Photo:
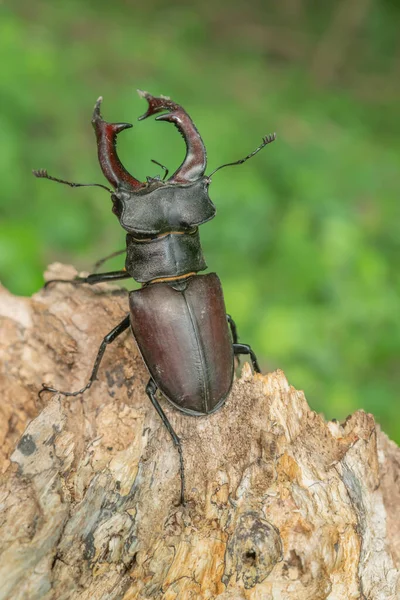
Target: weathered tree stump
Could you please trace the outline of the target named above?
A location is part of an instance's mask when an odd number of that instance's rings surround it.
[[[148,376],[129,331],[108,348],[97,381],[83,397],[67,398],[47,393],[39,401],[37,394],[43,380],[65,390],[76,390],[87,381],[101,338],[129,312],[126,291],[107,285],[73,287],[68,284],[53,286],[30,299],[14,297],[3,289],[0,294],[2,400],[0,406],[1,471],[0,506],[0,599],[14,600],[199,599],[238,600],[400,599],[400,450],[377,427],[372,416],[359,411],[342,423],[328,422],[310,409],[302,393],[290,387],[281,371],[262,376],[252,374],[246,363],[225,406],[213,416],[197,418],[184,416],[163,401],[163,406],[183,443],[186,478],[187,506],[179,506],[179,461],[175,447],[144,392]],[[54,265],[52,277],[74,277],[72,268]]]

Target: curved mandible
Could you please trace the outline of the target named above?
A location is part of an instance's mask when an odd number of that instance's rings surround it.
[[[96,134],[98,149],[98,156],[101,168],[104,175],[110,183],[117,189],[122,182],[135,189],[146,185],[133,177],[122,165],[117,154],[116,147],[116,138],[118,133],[125,129],[132,127],[130,123],[109,123],[104,121],[100,113],[100,107],[102,100],[100,96],[95,105],[92,120],[92,124]]]
[[[181,165],[169,179],[168,181],[174,183],[191,183],[201,178],[204,174],[206,167],[206,149],[199,133],[193,122],[185,110],[179,105],[164,96],[154,97],[146,91],[138,90],[139,95],[147,100],[149,105],[147,112],[137,119],[142,120],[148,117],[164,110],[171,111],[166,114],[156,117],[156,120],[162,120],[171,122],[175,124],[182,136],[186,145],[186,155]]]

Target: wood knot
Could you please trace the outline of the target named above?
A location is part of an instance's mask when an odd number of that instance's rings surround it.
[[[282,559],[282,544],[279,530],[253,510],[240,515],[235,529],[228,542],[226,554],[226,566],[223,581],[226,585],[232,576],[236,574],[236,580],[242,579],[245,589],[249,589],[261,582],[269,575],[276,563]]]

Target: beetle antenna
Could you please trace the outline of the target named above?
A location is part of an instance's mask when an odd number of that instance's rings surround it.
[[[153,159],[150,161],[159,166],[164,170],[164,175],[162,180],[164,181],[168,175],[169,171],[169,169],[157,161]]]
[[[93,272],[96,273],[102,264],[103,264],[110,259],[123,254],[126,253],[126,248],[123,249],[118,251],[116,251],[100,259],[94,264],[93,268]]]
[[[113,190],[104,185],[91,183],[89,184],[83,184],[71,182],[61,179],[53,177],[48,174],[46,169],[40,169],[38,170],[34,170],[32,171],[35,177],[40,178],[44,178],[60,183],[65,184],[73,188],[78,187],[100,187],[106,190],[112,194]]]
[[[276,138],[276,133],[267,135],[263,139],[262,144],[255,149],[255,150],[245,157],[237,161],[229,163],[224,164],[215,169],[208,177],[210,177],[216,173],[219,170],[225,167],[231,166],[238,165],[242,164],[255,155],[268,144],[273,142]]]

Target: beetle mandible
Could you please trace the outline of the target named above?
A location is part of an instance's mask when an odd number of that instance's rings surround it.
[[[213,173],[224,167],[243,163],[276,138],[275,134],[264,137],[261,145],[243,159],[222,165],[206,176],[206,150],[201,137],[189,115],[182,107],[164,96],[156,97],[139,90],[139,95],[148,101],[148,110],[138,120],[160,113],[155,119],[171,122],[177,127],[186,144],[186,156],[176,171],[167,179],[167,169],[164,178],[148,176],[146,182],[139,181],[122,166],[116,151],[117,134],[133,125],[126,123],[107,123],[100,114],[101,96],[95,104],[92,120],[97,140],[99,162],[104,175],[114,189],[98,184],[79,184],[52,177],[45,170],[33,171],[36,177],[45,178],[74,187],[95,186],[104,188],[110,192],[113,204],[112,210],[126,232],[126,261],[124,270],[92,274],[72,280],[50,280],[45,286],[57,282],[74,284],[95,283],[131,278],[142,284],[141,288],[129,293],[129,314],[102,340],[88,383],[77,392],[65,392],[44,384],[38,394],[48,391],[74,397],[88,390],[96,378],[106,347],[130,327],[150,376],[146,392],[179,452],[181,485],[180,500],[184,505],[185,497],[184,463],[181,443],[156,397],[157,389],[177,409],[188,415],[201,416],[212,414],[224,404],[233,383],[235,355],[249,354],[255,372],[261,372],[256,357],[250,345],[239,343],[234,321],[226,313],[221,285],[216,273],[197,275],[207,268],[201,249],[198,227],[215,216],[216,210],[208,195],[208,189]]]

